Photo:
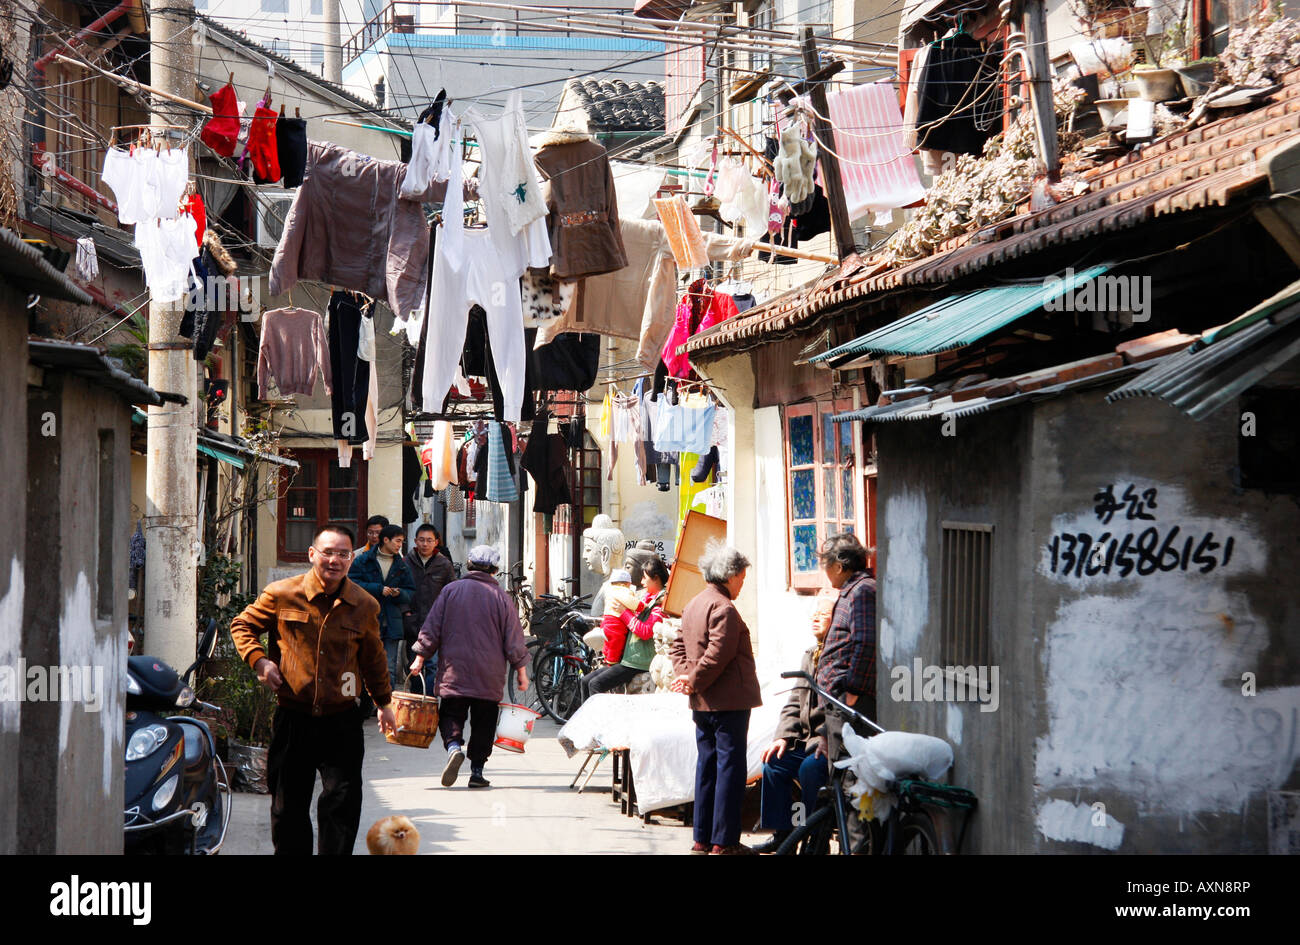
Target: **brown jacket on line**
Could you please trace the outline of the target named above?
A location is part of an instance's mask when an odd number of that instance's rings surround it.
[[[254,602],[232,621],[230,632],[240,656],[251,668],[264,656],[277,664],[284,681],[277,693],[278,705],[316,716],[331,715],[358,706],[362,680],[376,705],[382,707],[390,703],[392,688],[378,622],[378,604],[372,596],[345,577],[332,604],[314,571],[269,584]],[[259,639],[264,634],[269,638],[265,649]]]
[[[675,672],[687,678],[694,692],[689,698],[690,709],[698,711],[729,711],[751,709],[762,704],[749,630],[726,591],[716,585],[709,584],[683,608],[680,633],[673,643],[670,653]]]
[[[814,736],[824,736],[825,712],[811,688],[802,679],[791,679],[794,686],[789,698],[780,715],[776,731],[776,738],[786,740],[788,748],[804,749]],[[814,656],[820,652],[820,643],[808,649],[803,656],[800,669],[812,677],[815,673]]]
[[[553,250],[551,274],[556,279],[575,280],[619,270],[629,265],[622,239],[613,174],[604,148],[584,133],[552,132],[546,135],[535,159],[536,166],[549,183],[547,226]]]

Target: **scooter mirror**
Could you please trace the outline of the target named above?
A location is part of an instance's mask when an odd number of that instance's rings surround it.
[[[218,623],[216,619],[211,618],[199,641],[196,655],[200,661],[210,659],[215,649],[217,635]]]

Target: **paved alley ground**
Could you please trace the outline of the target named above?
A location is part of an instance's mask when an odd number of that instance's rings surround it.
[[[456,787],[444,788],[438,783],[446,757],[439,738],[425,751],[388,744],[373,723],[367,726],[364,768],[366,782],[360,828],[354,853],[366,855],[365,833],[378,818],[403,813],[415,823],[421,834],[420,854],[610,853],[685,854],[691,845],[691,832],[672,820],[644,826],[640,819],[625,817],[611,800],[609,764],[607,759],[582,795],[568,786],[581,764],[581,755],[569,760],[555,738],[558,727],[549,719],[539,720],[524,755],[495,749],[485,772],[493,787],[472,791],[465,786],[470,770],[466,761]],[[271,854],[270,801],[267,795],[237,793],[224,854]]]

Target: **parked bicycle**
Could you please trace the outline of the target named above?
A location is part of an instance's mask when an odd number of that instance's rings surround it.
[[[856,830],[851,829],[850,818],[857,816],[843,786],[846,770],[832,766],[830,782],[817,797],[818,807],[789,836],[776,851],[777,855],[828,855],[834,842],[839,854],[906,855],[956,854],[960,852],[969,816],[977,806],[975,794],[963,788],[914,778],[902,778],[894,785],[895,805],[884,822],[874,819],[859,822]],[[781,677],[801,679],[822,699],[828,710],[851,724],[883,734],[884,728],[820,688],[806,672],[783,672]]]
[[[508,586],[507,592],[515,603],[521,625],[525,634],[529,634],[535,602],[531,586],[527,582],[523,574],[523,565],[522,561],[512,566],[507,575]]]
[[[591,657],[581,639],[582,633],[589,629],[584,608],[590,602],[590,595],[574,598],[543,594],[535,599],[531,622],[532,635],[526,640],[532,671],[529,688],[522,692],[516,690],[513,673],[508,676],[507,696],[510,701],[549,715],[562,724],[577,706],[577,680],[584,674],[591,671]],[[575,618],[584,620],[581,626],[575,625]]]

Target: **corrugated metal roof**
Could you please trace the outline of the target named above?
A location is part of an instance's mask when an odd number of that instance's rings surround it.
[[[24,242],[19,234],[7,228],[0,228],[0,278],[27,292],[83,304],[91,304],[94,300],[64,273],[53,267],[36,248]]]
[[[30,339],[28,343],[28,355],[31,362],[42,366],[64,370],[85,378],[117,394],[129,403],[159,405],[164,402],[163,396],[146,383],[123,370],[118,362],[105,356],[97,349],[91,346],[51,340]]]
[[[1300,73],[1298,69],[1284,78],[1285,85],[1260,108],[1163,138],[1144,149],[1085,173],[1090,191],[1039,212],[1023,213],[946,242],[942,252],[889,270],[871,259],[847,278],[823,279],[690,338],[680,350],[693,354],[786,332],[846,307],[894,290],[945,283],[1048,248],[1138,226],[1158,216],[1226,204],[1241,193],[1267,184],[1266,158],[1286,148],[1300,145]]]
[[[1078,272],[1069,271],[1063,276],[1053,276],[954,295],[923,308],[861,337],[809,359],[811,363],[840,362],[847,358],[866,355],[932,354],[973,343],[1005,327],[1108,271],[1112,264],[1106,263]]]
[[[1155,368],[1109,394],[1107,401],[1140,396],[1159,397],[1199,421],[1234,400],[1244,391],[1293,358],[1300,356],[1300,284],[1299,280],[1234,321],[1205,334],[1199,342],[1186,350],[1162,359]]]
[[[933,399],[907,400],[896,403],[869,407],[834,415],[831,419],[836,422],[865,421],[877,423],[901,421],[915,421],[938,418],[957,418],[975,415],[1015,405],[1054,397],[1071,390],[1111,383],[1150,368],[1151,362],[1127,365],[1108,371],[1066,381],[1029,392],[1022,392],[1003,397],[982,397],[965,401],[956,401],[951,395]]]

